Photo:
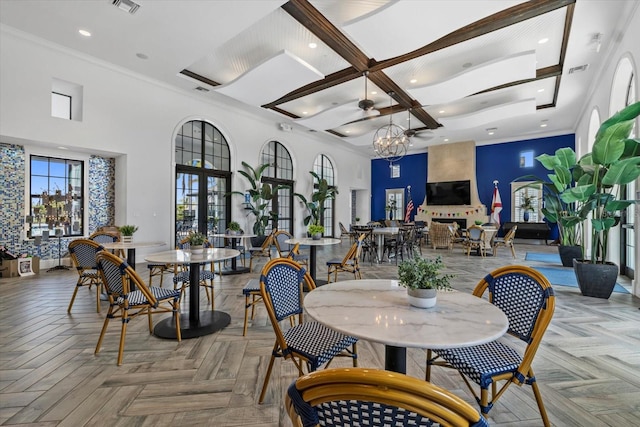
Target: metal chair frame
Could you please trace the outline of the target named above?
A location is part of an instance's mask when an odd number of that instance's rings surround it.
[[[366,235],[365,233],[362,233],[352,245],[342,260],[331,260],[327,262],[328,274],[328,283],[331,283],[331,279],[332,273],[334,277],[333,281],[337,281],[337,277],[338,273],[343,272],[353,273],[355,279],[363,279],[360,270],[359,260],[362,250],[362,243]]]
[[[90,290],[92,286],[96,285],[96,311],[100,314],[100,297],[102,286],[102,281],[97,269],[98,267],[96,259],[96,254],[104,249],[100,244],[95,241],[87,239],[77,239],[70,242],[68,249],[73,263],[79,276],[72,296],[68,308],[67,312],[70,313],[79,288],[87,285]]]

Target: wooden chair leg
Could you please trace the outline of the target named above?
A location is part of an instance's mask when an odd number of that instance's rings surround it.
[[[112,311],[112,307],[109,307],[109,312],[105,318],[101,332],[96,347],[93,354],[97,354],[100,350],[101,346],[110,318],[109,316],[110,316]]]
[[[550,425],[548,417],[545,409],[537,382],[533,381],[531,384],[533,391],[539,410],[541,416],[545,427],[549,427]],[[532,369],[530,369],[528,374],[530,378],[535,378],[534,374]]]
[[[180,342],[181,340],[180,318],[180,300],[178,300],[171,303],[173,308],[173,315],[175,319],[176,335],[177,341]]]
[[[266,375],[264,380],[263,385],[259,399],[259,403],[261,404],[263,402],[265,394],[269,381],[273,366],[275,360],[275,356],[273,354],[274,353],[278,350],[278,346],[276,342],[273,350],[270,360]]]
[[[79,285],[76,285],[70,302],[68,308],[68,313],[70,313],[75,299],[78,291]],[[99,299],[99,296],[98,297]]]
[[[128,319],[125,317],[122,318],[122,323],[121,334],[118,353],[117,365],[120,366],[122,365],[123,354],[124,348],[124,344],[125,340],[127,323]]]
[[[102,287],[100,282],[99,282],[97,283],[96,284],[96,307],[97,313],[100,313],[101,308],[100,307],[100,296],[102,291]]]

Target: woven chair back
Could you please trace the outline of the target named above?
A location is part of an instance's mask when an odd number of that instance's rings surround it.
[[[91,269],[97,269],[96,254],[104,249],[100,244],[92,240],[84,239],[77,239],[70,242],[68,248],[73,262],[77,269],[80,271]]]

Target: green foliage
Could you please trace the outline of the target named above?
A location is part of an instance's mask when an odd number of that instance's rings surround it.
[[[476,220],[473,222],[477,225],[481,225],[479,226],[483,225],[484,222],[481,220]]]
[[[308,232],[312,235],[316,234],[320,234],[324,233],[324,228],[322,225],[312,224],[308,226]]]
[[[535,196],[527,195],[525,195],[521,204],[520,207],[522,209],[526,212],[527,211],[533,211],[533,201],[535,200]]]
[[[119,227],[118,228],[118,229],[123,236],[133,236],[133,235],[138,229],[138,227],[134,225],[124,225]]]
[[[445,267],[440,256],[432,260],[423,258],[417,255],[411,259],[403,260],[398,267],[399,284],[410,289],[450,289],[450,279],[455,276],[449,275],[440,274],[440,270]]]
[[[207,241],[207,237],[203,234],[199,232],[191,232],[188,236],[188,240],[190,245],[193,246],[202,246]]]
[[[235,221],[231,221],[228,225],[228,229],[232,231],[241,231],[241,228],[239,223]]]
[[[255,169],[243,161],[242,166],[246,169],[237,171],[248,180],[251,187],[245,191],[250,194],[251,202],[246,206],[255,217],[256,221],[253,227],[253,232],[259,236],[264,236],[266,228],[270,220],[274,223],[277,223],[278,213],[274,211],[269,210],[271,202],[277,195],[277,190],[288,187],[279,185],[272,188],[270,184],[262,182],[262,177],[265,170],[270,166],[269,163],[260,165]],[[229,194],[236,194],[245,197],[243,192],[234,191]]]
[[[313,186],[314,190],[309,201],[304,195],[297,193],[293,194],[298,197],[309,211],[309,215],[304,218],[304,225],[315,224],[319,225],[323,216],[324,208],[326,200],[334,200],[338,192],[337,188],[329,186],[326,179],[322,178],[313,171],[309,171],[313,178],[314,182]]]

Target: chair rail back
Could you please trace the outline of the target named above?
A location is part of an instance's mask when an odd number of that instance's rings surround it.
[[[98,271],[101,276],[103,283],[110,298],[116,299],[121,297],[127,300],[127,296],[136,289],[142,293],[152,306],[157,306],[157,300],[141,278],[127,263],[118,257],[108,252],[103,250],[96,255],[98,266]]]
[[[100,244],[95,241],[87,239],[75,239],[69,243],[69,247],[68,248],[73,262],[77,270],[82,271],[86,270],[97,269],[96,254],[104,249]]]

